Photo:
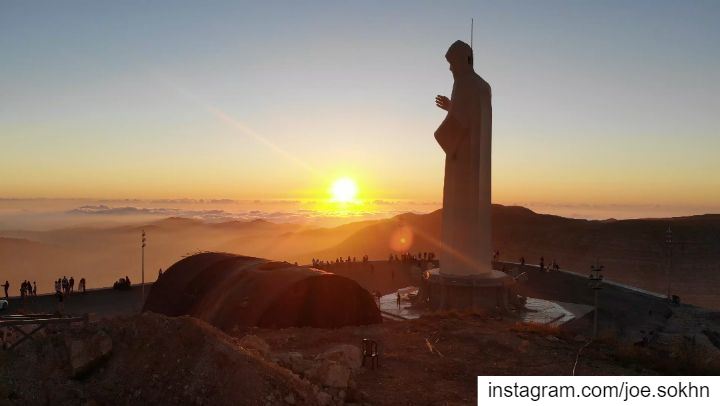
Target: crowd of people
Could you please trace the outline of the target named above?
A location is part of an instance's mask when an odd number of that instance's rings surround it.
[[[389,262],[417,263],[425,261],[434,261],[436,257],[435,252],[420,252],[419,251],[417,255],[407,252],[399,256],[395,253],[389,254],[388,259]]]
[[[113,289],[118,290],[130,290],[131,288],[131,282],[128,276],[126,276],[123,278],[121,277],[118,281],[114,282],[113,287]]]
[[[56,293],[59,292],[66,296],[70,294],[75,292],[75,279],[71,276],[69,279],[65,276],[62,278],[57,279],[54,283],[55,286],[54,289]],[[81,278],[79,282],[77,291],[80,292],[85,293],[85,279]]]
[[[54,283],[54,291],[66,295],[76,292],[75,287],[75,279],[71,276],[69,279],[63,275],[63,278],[58,278]],[[33,297],[37,296],[37,285],[36,281],[31,282],[28,280],[23,280],[20,285],[19,292],[22,299],[29,297]],[[77,287],[77,292],[85,293],[86,289],[86,283],[85,278],[81,278]],[[6,280],[2,286],[4,290],[5,299],[9,298],[10,283]]]
[[[312,266],[317,268],[321,268],[333,265],[333,264],[354,263],[368,263],[369,259],[367,255],[363,255],[360,262],[354,257],[349,256],[346,258],[342,257],[338,257],[334,260],[323,260],[312,258]]]
[[[30,281],[26,280],[21,283],[20,291],[20,295],[23,300],[27,297],[30,296],[36,296],[37,294],[37,288],[36,283],[35,281],[31,283]]]
[[[438,261],[435,252],[419,252],[415,254],[407,252],[402,254],[392,253],[388,255],[387,261],[391,262],[414,263],[422,265],[424,263]],[[336,265],[358,263],[366,263],[370,262],[367,255],[363,255],[359,262],[356,257],[340,257],[330,260],[312,259],[312,266],[317,268],[328,269]],[[538,265],[541,271],[546,272],[553,271],[557,271],[561,268],[554,258],[550,264],[545,263],[544,256],[540,256]],[[500,261],[500,250],[495,250],[492,254],[492,261],[496,262]],[[526,260],[523,255],[519,260],[521,266],[526,266]]]
[[[350,256],[346,257],[338,257],[333,260],[324,260],[313,258],[312,261],[312,266],[321,269],[329,269],[335,266],[346,264],[353,264],[357,263],[362,264],[370,264],[369,255],[363,255],[358,262],[357,257]],[[436,257],[435,252],[418,252],[417,255],[407,252],[399,255],[396,253],[389,254],[388,259],[389,262],[415,263],[418,264],[435,261]]]

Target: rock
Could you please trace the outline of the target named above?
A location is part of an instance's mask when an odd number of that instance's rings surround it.
[[[360,368],[362,364],[362,353],[359,347],[347,344],[342,344],[333,347],[317,356],[316,359],[321,360],[328,360],[336,362],[346,366],[352,370],[356,370]]]
[[[332,402],[332,397],[327,393],[322,391],[317,393],[316,397],[318,406],[326,406],[331,404]]]
[[[107,359],[110,355],[112,351],[112,339],[107,333],[100,331],[86,339],[75,339],[71,340],[69,345],[70,357],[70,363],[74,378],[80,378],[88,373]]]
[[[238,342],[240,346],[246,349],[250,350],[254,350],[258,352],[262,356],[267,358],[270,354],[270,346],[261,338],[255,335],[244,335]]]
[[[290,352],[286,353],[277,354],[277,363],[282,366],[301,376],[305,376],[307,373],[307,371],[313,368],[314,364],[311,360],[306,360],[301,353],[297,352]]]
[[[307,372],[310,378],[323,386],[333,388],[347,388],[350,378],[351,371],[350,368],[342,364],[332,361],[325,360],[322,363],[312,370]]]

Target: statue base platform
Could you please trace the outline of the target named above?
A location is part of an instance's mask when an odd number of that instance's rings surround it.
[[[493,270],[487,274],[462,276],[441,274],[439,267],[426,272],[427,278],[425,286],[429,307],[433,310],[449,310],[453,309],[460,310],[498,310],[502,312],[508,311],[512,292],[511,288],[515,283],[515,279],[501,271]]]

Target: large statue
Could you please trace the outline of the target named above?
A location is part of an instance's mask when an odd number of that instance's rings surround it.
[[[492,121],[491,90],[490,85],[473,71],[473,56],[471,46],[461,41],[455,41],[445,55],[454,79],[452,94],[450,99],[444,96],[436,96],[436,105],[447,111],[447,116],[435,132],[435,138],[446,154],[443,196],[442,249],[440,253],[440,274],[451,276],[483,276],[492,274],[491,251],[491,143]]]

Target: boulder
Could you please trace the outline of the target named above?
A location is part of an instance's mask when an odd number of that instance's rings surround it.
[[[313,361],[304,359],[303,355],[298,352],[289,352],[276,355],[278,363],[282,366],[301,376],[307,375],[308,370],[312,369],[314,365]]]
[[[336,361],[334,362],[344,365],[354,371],[362,367],[362,353],[359,347],[347,344],[340,344],[342,345],[337,345],[322,353],[317,356],[316,359],[321,360]]]
[[[326,387],[343,389],[347,388],[350,378],[351,370],[348,366],[329,360],[324,360],[307,374],[310,379],[321,385]]]
[[[99,331],[90,337],[85,339],[74,339],[69,342],[70,364],[72,369],[73,377],[80,378],[88,373],[107,359],[110,355],[112,351],[112,339],[108,334],[102,331]]]

